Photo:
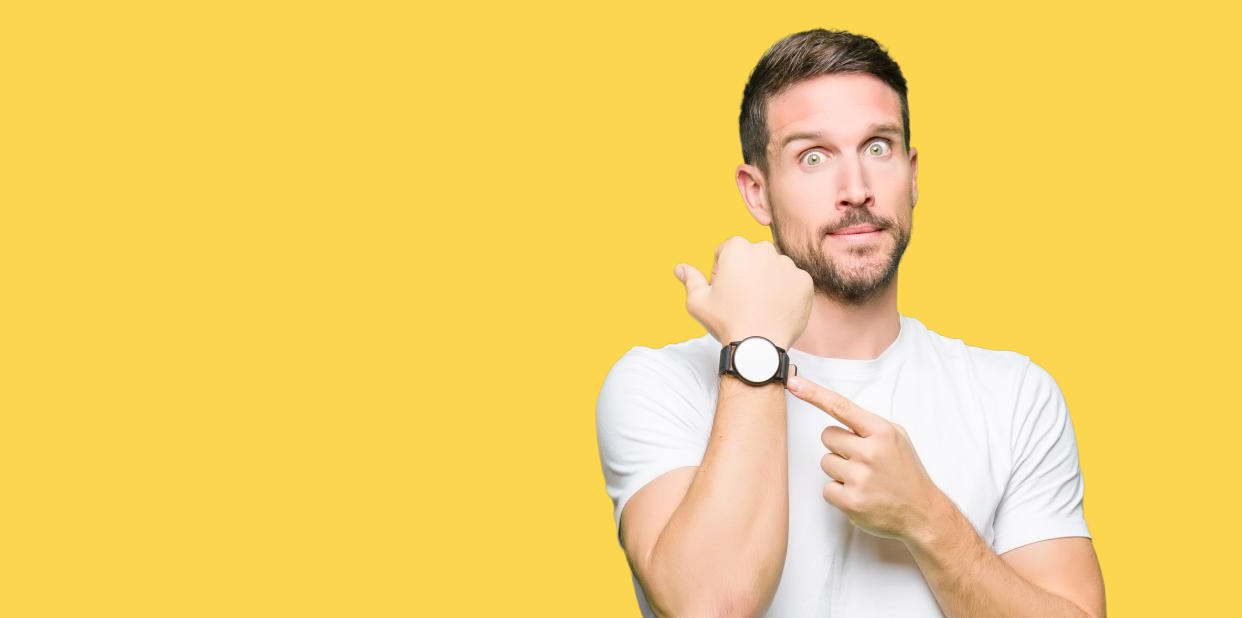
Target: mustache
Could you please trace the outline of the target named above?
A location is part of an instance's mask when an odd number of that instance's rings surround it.
[[[846,212],[842,219],[834,224],[825,225],[821,230],[821,237],[830,234],[834,233],[841,229],[856,225],[870,225],[878,228],[882,230],[893,227],[895,223],[891,221],[879,218],[869,210],[864,208],[855,208]]]

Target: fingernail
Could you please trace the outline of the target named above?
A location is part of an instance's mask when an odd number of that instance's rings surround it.
[[[804,384],[802,379],[796,376],[791,376],[787,378],[787,385],[790,390],[796,393],[802,388]]]
[[[675,276],[680,280],[684,282],[684,271],[682,266],[678,265],[675,269]]]

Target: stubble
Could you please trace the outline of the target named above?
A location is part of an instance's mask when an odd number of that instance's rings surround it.
[[[883,291],[895,278],[901,258],[910,240],[910,231],[901,229],[896,221],[881,219],[864,207],[851,208],[835,225],[817,230],[802,246],[786,242],[782,235],[775,206],[770,229],[774,244],[781,253],[788,256],[801,269],[809,273],[813,279],[815,291],[843,304],[854,306],[865,304]],[[858,224],[872,225],[881,228],[881,232],[893,238],[890,250],[878,266],[870,259],[863,265],[839,263],[823,249],[823,243],[832,241],[825,237],[834,230]],[[875,243],[849,248],[851,256],[864,259],[869,255],[882,250]]]

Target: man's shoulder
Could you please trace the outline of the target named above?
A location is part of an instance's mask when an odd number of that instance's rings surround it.
[[[657,347],[639,345],[632,347],[617,360],[610,370],[609,375],[625,372],[633,372],[660,375],[670,378],[687,377],[694,375],[713,375],[719,359],[720,345],[709,333],[697,337]]]
[[[942,360],[965,364],[981,378],[999,378],[1003,376],[1020,379],[1032,363],[1028,356],[1013,350],[992,348],[966,343],[963,339],[946,336],[932,330],[916,319],[908,317],[902,317],[911,323],[924,352],[933,354]]]
[[[1019,414],[1041,407],[1041,402],[1056,400],[1060,395],[1059,386],[1049,371],[1024,354],[1013,350],[989,348],[966,343],[962,340],[941,335],[923,327],[925,331],[919,339],[923,342],[924,354],[936,360],[930,361],[945,373],[945,377],[950,379],[959,378],[986,401]]]
[[[647,424],[652,417],[678,418],[679,422],[697,426],[696,419],[709,418],[714,408],[712,402],[719,388],[717,370],[719,350],[710,334],[658,347],[634,346],[624,353],[609,370],[601,387],[597,405],[597,417],[601,428],[630,424]]]

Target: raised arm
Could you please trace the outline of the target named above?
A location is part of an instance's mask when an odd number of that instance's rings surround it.
[[[788,496],[785,405],[784,388],[776,383],[753,388],[730,376],[723,377],[712,432],[701,466],[672,470],[643,487],[626,504],[621,521],[622,543],[653,611],[662,616],[739,616],[760,614],[773,598],[783,568],[788,536]]]
[[[782,384],[751,386],[732,376],[722,376],[711,434],[700,465],[672,470],[643,487],[627,503],[621,516],[622,545],[653,611],[662,616],[761,615],[774,596],[783,567],[788,535],[788,490],[785,393]],[[751,243],[741,237],[729,238],[717,248],[711,284],[695,268],[681,263],[676,272],[687,289],[687,309],[722,344],[758,334],[786,349],[803,332],[810,312],[812,288],[810,276],[777,252],[770,242]]]

